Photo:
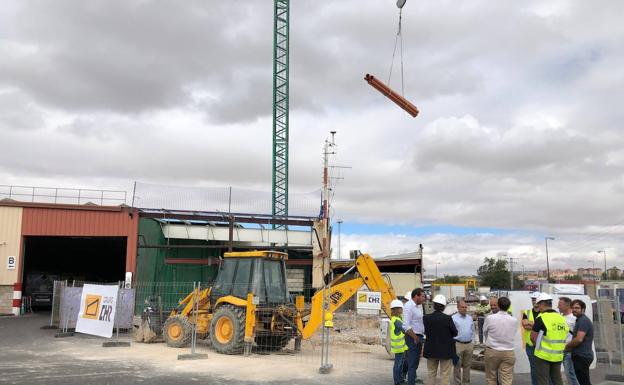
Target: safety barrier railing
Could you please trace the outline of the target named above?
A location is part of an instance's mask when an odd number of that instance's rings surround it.
[[[0,200],[6,198],[21,202],[42,203],[67,204],[77,204],[77,205],[89,203],[94,204],[115,206],[116,205],[127,204],[127,192],[118,190],[77,189],[73,188],[47,187],[35,186],[0,185]]]

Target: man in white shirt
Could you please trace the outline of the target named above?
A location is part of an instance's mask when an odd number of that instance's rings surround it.
[[[425,291],[421,288],[417,288],[412,291],[410,300],[404,305],[403,316],[403,328],[405,332],[405,338],[408,349],[408,366],[407,385],[414,385],[417,383],[423,383],[423,381],[417,378],[417,371],[424,340],[424,328],[423,317],[424,313],[422,304],[425,302]]]
[[[571,299],[568,297],[559,297],[558,309],[561,315],[565,318],[568,325],[570,329],[570,333],[566,339],[566,343],[569,343],[572,339],[572,334],[576,321],[576,317],[573,315],[571,307]],[[564,361],[563,359],[564,372],[567,379],[568,385],[579,385],[575,372],[574,367],[571,356],[571,352],[564,352]]]
[[[518,320],[510,315],[507,311],[511,305],[510,300],[505,297],[500,297],[497,303],[500,311],[494,314],[487,316],[484,323],[483,332],[486,346],[485,357],[485,361],[486,379],[487,385],[497,385],[497,373],[499,374],[499,378],[501,385],[511,385],[513,378],[513,368],[515,363],[514,344],[519,325]]]

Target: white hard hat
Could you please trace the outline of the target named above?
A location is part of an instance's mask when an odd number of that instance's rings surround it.
[[[412,291],[409,291],[405,293],[404,298],[409,300],[410,299],[413,297],[411,295]]]
[[[440,304],[446,307],[447,303],[446,299],[444,295],[438,294],[440,295],[436,295],[433,299],[433,302],[436,303]]]
[[[537,291],[536,291],[532,293],[531,296],[532,299],[537,299],[540,295],[541,293]]]
[[[481,295],[479,299],[481,301],[487,301],[487,298],[483,295]]]
[[[390,306],[392,308],[403,308],[403,304],[400,300],[394,299],[396,300],[392,300]]]
[[[552,301],[553,297],[546,293],[540,293],[536,300],[537,304],[538,303],[542,301]]]

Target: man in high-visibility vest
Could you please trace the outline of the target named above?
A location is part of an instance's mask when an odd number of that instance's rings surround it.
[[[394,384],[397,385],[401,383],[403,378],[403,373],[402,375],[405,353],[408,349],[405,340],[401,315],[403,311],[403,304],[400,300],[396,299],[391,301],[391,316],[392,314],[390,325],[390,341],[391,351],[395,357],[393,369],[393,376]]]
[[[549,385],[549,380],[554,385],[563,385],[561,373],[561,365],[564,358],[564,351],[566,343],[566,339],[569,332],[569,327],[564,317],[552,308],[552,302],[553,298],[548,294],[542,292],[536,300],[540,310],[540,314],[534,323],[531,333],[531,340],[535,347],[534,356],[535,354],[534,362],[537,381],[537,385]]]
[[[523,330],[523,339],[525,343],[525,349],[530,365],[531,385],[537,385],[537,380],[534,361],[534,346],[531,340],[531,331],[534,325],[534,321],[539,315],[539,307],[536,300],[540,294],[539,292],[533,292],[531,296],[533,308],[522,311],[522,318],[521,322]]]
[[[479,299],[480,301],[476,309],[476,313],[478,317],[478,327],[479,343],[483,344],[483,328],[485,317],[491,313],[491,308],[488,299],[482,294]]]

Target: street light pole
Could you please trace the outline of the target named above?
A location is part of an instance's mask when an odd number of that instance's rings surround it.
[[[597,253],[602,253],[604,257],[604,271],[605,279],[607,279],[607,271],[606,254],[606,250],[602,249],[604,250],[598,250]]]
[[[550,283],[550,273],[549,264],[548,245],[548,240],[553,240],[556,238],[548,236],[546,237],[545,238],[545,247],[546,253],[547,271],[547,279]]]
[[[509,257],[510,271],[510,290],[513,290],[514,288],[513,263],[514,258],[513,257]]]

